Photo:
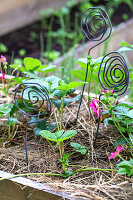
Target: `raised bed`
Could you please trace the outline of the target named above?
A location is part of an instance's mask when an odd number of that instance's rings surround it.
[[[57,191],[53,188],[45,184],[38,183],[25,178],[19,177],[15,178],[13,178],[9,180],[6,180],[0,181],[0,199],[3,200],[58,200],[64,198],[62,199],[69,200],[73,200],[76,198],[72,198],[70,194],[63,192],[59,192]],[[13,174],[8,173],[1,171],[0,172],[0,177],[2,178],[12,176]]]
[[[55,8],[63,6],[68,0],[48,0],[50,1],[44,0],[22,0],[24,1],[18,0],[4,0],[6,1],[2,1],[0,7],[0,35],[7,33],[22,27],[31,23],[34,21],[38,20],[40,17],[40,10],[43,9],[45,10],[49,8]]]
[[[133,44],[133,18],[131,18],[131,19],[123,23],[122,23],[118,26],[113,28],[113,31],[109,40],[108,48],[107,51],[109,52],[118,50],[120,47],[120,43],[124,41],[129,43],[132,44]],[[90,48],[92,44],[88,41],[89,42],[86,42],[84,47],[81,45],[77,48],[74,54],[74,57],[72,52],[72,50],[69,52],[63,57],[58,58],[54,63],[55,64],[58,66],[59,64],[60,66],[65,57],[68,62],[71,61],[71,57],[73,60],[73,56],[74,58],[79,58],[83,57],[83,51],[85,52],[85,56],[87,56],[88,51]],[[92,48],[91,54],[93,58],[97,58],[99,49],[98,48],[94,48],[93,50]],[[133,59],[132,52],[128,52],[127,55],[127,57],[130,63],[133,63]],[[100,45],[99,46],[101,54],[101,55],[98,56],[102,56],[103,49],[104,47],[104,43],[103,43]],[[85,37],[84,34],[83,37]],[[69,60],[68,58],[69,56]]]

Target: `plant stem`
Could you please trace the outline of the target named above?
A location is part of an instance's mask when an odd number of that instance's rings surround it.
[[[11,179],[12,178],[25,176],[34,175],[44,175],[48,176],[46,175],[55,176],[63,176],[61,174],[47,173],[25,173],[27,174],[22,174],[14,175],[6,177],[0,179],[0,181],[7,179]]]
[[[11,132],[10,134],[11,130],[11,125],[9,123],[8,132],[8,136],[9,140],[10,138]],[[10,113],[8,116],[8,119],[10,119]]]
[[[117,124],[114,119],[113,114],[111,114],[112,119],[119,132],[120,132],[123,137],[127,142],[130,146],[132,146],[133,149],[133,146],[124,135],[120,129],[119,128]]]
[[[54,153],[55,153],[55,151],[51,143],[48,139],[46,139]]]
[[[125,160],[119,153],[118,155],[124,162]]]
[[[61,111],[61,125],[60,129],[64,128],[63,127],[63,112],[64,104],[65,94],[62,98],[62,102]]]
[[[102,171],[109,171],[113,172],[111,171],[117,172],[119,170],[112,169],[108,169],[94,168],[88,168],[84,169],[80,169],[74,172],[76,173],[80,172],[93,170]]]
[[[90,93],[90,87],[92,75],[93,70],[91,68],[90,75],[90,76],[88,84],[88,97]],[[89,115],[91,119],[93,119],[90,108],[89,104],[90,106],[90,100],[88,98],[88,103]]]
[[[53,111],[55,118],[58,130],[59,131],[60,130],[59,125],[57,118],[57,117],[54,106],[52,102],[51,100],[51,102]]]
[[[62,152],[62,144],[63,146],[63,150],[64,148],[63,142],[59,142],[61,143],[58,143],[60,155],[62,164],[63,173],[67,174],[66,173],[65,163],[64,165],[63,161],[63,153],[65,152]]]

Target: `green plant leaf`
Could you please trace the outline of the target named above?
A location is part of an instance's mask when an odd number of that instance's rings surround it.
[[[24,74],[31,78],[37,79],[41,79],[42,78],[32,72],[27,71],[22,73],[24,73]]]
[[[109,113],[109,111],[107,110],[105,111],[104,111],[99,115],[104,115]]]
[[[131,176],[133,174],[130,168],[131,167],[125,166],[123,167],[122,167],[118,170],[118,174],[121,175],[128,174],[126,175]]]
[[[62,159],[59,159],[60,162],[66,164],[64,165],[68,165],[68,163],[69,159],[67,159],[71,156],[69,155],[71,154],[67,153],[63,155]]]
[[[128,137],[127,140],[129,141],[129,143],[123,138],[117,139],[114,144],[114,146],[118,146],[122,144],[126,144],[127,146],[130,146],[130,144],[132,144],[130,140]],[[130,143],[130,144],[129,143]]]
[[[117,51],[120,52],[124,52],[133,51],[133,48],[127,47],[122,47]]]
[[[121,166],[126,166],[133,167],[133,166],[130,161],[125,160],[123,161],[122,161],[116,165],[116,169],[117,168]]]
[[[26,72],[25,66],[24,68],[22,65],[18,64],[14,64],[10,65],[11,68],[16,69],[17,69],[22,72]]]
[[[86,70],[73,70],[72,69],[71,74],[75,76],[74,77],[78,78],[79,80],[84,81],[85,80]],[[87,77],[87,83],[89,80],[89,74]]]
[[[87,147],[83,146],[82,146],[78,143],[70,142],[70,144],[74,149],[75,147],[75,151],[81,153],[83,155],[85,155],[87,152]]]
[[[128,111],[126,115],[128,117],[133,119],[133,109],[129,111]]]
[[[75,102],[81,99],[81,94],[77,95],[76,97],[72,98],[65,98],[64,101],[64,109],[66,105],[70,103]]]
[[[6,53],[8,50],[6,46],[7,45],[5,45],[2,43],[0,43],[0,52],[2,53]]]
[[[49,91],[50,87],[49,83],[45,81],[46,80],[41,78],[39,79],[29,79],[24,81],[23,83],[27,86],[29,85],[30,87],[30,83],[34,83],[36,87],[36,84],[38,84],[43,87],[48,91]],[[38,88],[38,85],[37,86]]]
[[[53,104],[58,108],[58,111],[60,109],[61,105],[61,100],[59,99],[52,99]]]
[[[52,92],[53,96],[55,96],[61,98],[63,95],[62,91],[58,89],[57,89]]]
[[[60,177],[67,178],[75,174],[75,172],[71,171],[66,171],[66,173],[61,175],[62,176]]]
[[[129,138],[132,144],[133,144],[133,134],[131,133],[133,133],[133,129],[131,130],[132,132],[129,134]]]
[[[58,141],[57,132],[55,133],[51,133],[50,131],[46,130],[42,130],[41,132],[40,130],[40,135],[45,138],[51,141],[57,142]],[[62,136],[61,135],[63,134],[64,130],[60,130],[62,131],[59,131],[58,135]]]
[[[41,61],[37,59],[29,57],[25,57],[27,58],[24,58],[24,64],[27,71],[31,71],[29,70],[34,71],[37,67],[38,69],[41,64]]]
[[[63,141],[68,139],[77,134],[77,131],[73,130],[71,130],[64,132],[64,130],[61,130],[54,133],[51,133],[50,131],[42,130],[44,131],[40,131],[40,135],[45,138],[49,140],[54,141],[58,143],[62,142]]]
[[[107,118],[105,118],[104,121],[105,124],[109,125],[113,125],[114,126],[115,125],[111,117]]]
[[[123,126],[118,126],[118,130],[122,132],[126,132],[126,128],[122,127]]]
[[[63,84],[62,82],[61,86],[58,86],[57,89],[64,90],[66,91],[80,86],[85,84],[88,82],[72,82],[68,84]]]
[[[127,105],[122,105],[120,104],[115,107],[115,108],[118,112],[122,113],[126,113],[125,114],[129,111],[130,107]]]
[[[0,117],[5,116],[7,116],[11,111],[13,107],[13,104],[3,104],[5,105],[0,105]]]
[[[17,123],[18,122],[17,118],[9,118],[7,121],[8,126],[9,125],[13,125]]]
[[[65,108],[67,104],[78,101],[79,99],[80,101],[81,95],[80,94],[75,97],[73,98],[65,98],[64,101],[64,108]],[[52,99],[53,104],[58,108],[58,111],[61,107],[61,100],[59,99]]]
[[[36,71],[46,74],[52,72],[58,69],[56,67],[55,65],[42,65],[41,64],[41,68],[39,67],[40,68]],[[43,69],[42,67],[43,66]]]
[[[125,46],[133,48],[133,45],[130,44],[126,42],[121,42],[121,46]]]

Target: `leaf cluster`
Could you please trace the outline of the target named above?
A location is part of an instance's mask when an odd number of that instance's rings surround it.
[[[125,103],[120,103],[120,104],[113,106],[112,106],[110,110],[106,111],[106,113],[108,113],[112,116],[110,117],[105,119],[104,122],[105,124],[112,125],[117,125],[118,130],[123,134],[127,134],[129,138],[127,138],[129,141],[128,145],[129,143],[133,144],[133,126],[132,128],[133,120],[133,106],[130,105]],[[118,140],[117,145],[120,144],[125,143],[125,140],[121,140],[121,143],[120,140]]]
[[[117,168],[119,167],[118,174],[123,175],[127,174],[128,176],[132,176],[133,174],[133,160],[131,157],[129,161],[123,160],[125,161],[122,161],[116,165],[116,169]]]

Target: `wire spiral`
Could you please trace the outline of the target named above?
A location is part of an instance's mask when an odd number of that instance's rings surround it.
[[[21,83],[16,90],[15,95],[14,97],[17,108],[25,115],[29,116],[30,117],[38,117],[42,115],[46,115],[45,119],[47,119],[50,115],[52,111],[51,102],[48,94],[45,88],[39,84],[37,83]],[[28,112],[26,112],[20,108],[17,102],[17,97],[16,97],[18,90],[23,86],[25,86],[21,93],[21,98],[23,106],[27,108]],[[40,110],[44,109],[43,110],[43,111]],[[37,114],[35,113],[36,111],[37,113]]]
[[[104,56],[100,65],[99,71],[98,74],[99,81],[101,85],[104,90],[110,90],[110,89],[117,93],[119,96],[125,93],[127,89],[129,82],[129,71],[126,62],[124,58],[120,53],[116,52],[111,52]]]
[[[88,56],[89,55],[91,50],[102,43],[110,37],[112,30],[112,25],[109,17],[106,11],[99,7],[92,7],[90,8],[85,10],[82,15],[81,20],[81,27],[83,32],[89,41],[96,42],[89,48],[88,52]],[[78,120],[81,105],[85,88],[85,86],[84,84],[82,91],[81,99],[80,102],[77,114],[76,120],[77,122],[77,118]],[[87,61],[87,66],[86,70],[85,81],[86,82],[88,74],[88,63]]]
[[[106,12],[106,11],[99,7],[92,7],[84,11],[83,15],[82,13],[81,23],[81,27],[83,32],[89,41],[97,41],[99,42],[90,49],[88,55],[90,52],[90,50],[103,42],[109,37],[112,31],[112,27],[111,22],[107,13]]]
[[[48,119],[51,114],[52,110],[51,102],[48,94],[45,88],[39,84],[37,83],[21,83],[17,88],[14,95],[15,103],[19,111],[26,115],[30,117],[38,117],[42,115],[44,115],[44,118],[39,118],[33,121],[29,122],[27,122],[25,129],[25,142],[26,156],[26,161],[28,166],[28,160],[27,143],[27,128],[28,124],[31,124],[43,121]],[[28,112],[25,111],[20,108],[17,102],[17,94],[20,88],[21,90],[22,86],[24,86],[24,88],[21,93],[21,98],[19,98],[23,101],[21,102],[23,106],[21,107],[25,108],[23,107],[27,108]],[[31,107],[30,105],[31,103]],[[25,101],[26,100],[28,101]]]

